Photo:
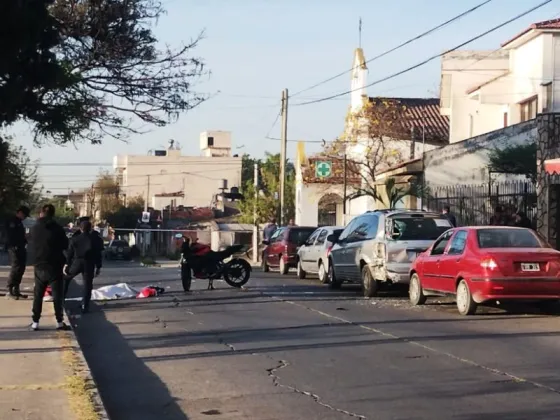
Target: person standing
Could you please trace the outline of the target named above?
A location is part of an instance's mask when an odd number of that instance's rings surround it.
[[[263,233],[263,240],[268,242],[274,233],[278,228],[277,223],[276,225],[276,220],[273,216],[270,220],[269,224],[264,228]]]
[[[457,227],[457,221],[455,215],[450,211],[450,207],[451,206],[447,205],[443,207],[442,214],[446,217],[453,227]]]
[[[532,229],[532,225],[531,221],[523,211],[517,211],[514,216],[514,226]]]
[[[78,274],[82,274],[83,284],[83,294],[81,306],[82,313],[87,313],[89,310],[94,277],[99,275],[102,265],[102,259],[103,243],[100,237],[92,232],[92,224],[88,221],[82,221],[80,225],[81,234],[73,237],[70,241],[67,253],[67,263],[64,267],[64,297],[66,297],[70,283]]]
[[[22,296],[20,292],[20,287],[23,276],[25,272],[27,261],[27,253],[26,246],[27,244],[25,228],[22,221],[29,217],[30,213],[30,209],[25,206],[20,206],[17,210],[15,215],[9,219],[6,226],[7,238],[7,249],[11,267],[7,284],[8,292],[6,296],[10,299],[18,300]]]
[[[39,329],[39,323],[42,312],[43,300],[47,286],[51,287],[57,330],[68,330],[69,326],[64,323],[63,304],[63,269],[65,262],[64,252],[68,246],[68,239],[62,227],[54,220],[55,210],[54,205],[48,204],[42,207],[39,219],[32,229],[31,234],[31,248],[35,259],[34,266],[35,285],[34,290],[31,330],[35,331]]]

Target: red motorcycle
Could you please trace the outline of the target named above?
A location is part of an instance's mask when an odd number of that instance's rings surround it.
[[[209,279],[208,290],[214,290],[213,281],[217,279],[222,279],[229,285],[233,287],[240,288],[248,282],[252,269],[251,265],[245,260],[241,258],[233,258],[226,262],[225,260],[240,252],[244,246],[242,245],[232,245],[221,251],[212,251],[209,245],[197,243],[192,243],[180,234],[176,238],[182,238],[186,241],[183,244],[181,252],[181,278],[184,291],[190,291],[193,274],[196,279]]]

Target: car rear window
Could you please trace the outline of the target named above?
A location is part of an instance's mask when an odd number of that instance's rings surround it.
[[[542,248],[546,246],[530,229],[517,229],[513,228],[511,229],[481,229],[477,230],[477,239],[480,248]]]
[[[452,228],[450,223],[447,218],[421,217],[408,217],[404,218],[393,218],[394,225],[400,234],[397,240],[435,240],[444,232]]]
[[[291,243],[298,245],[302,245],[316,229],[317,228],[312,228],[304,229],[306,228],[303,228],[299,229],[291,229],[289,230],[288,241]]]

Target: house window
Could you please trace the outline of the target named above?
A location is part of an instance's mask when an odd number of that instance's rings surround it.
[[[214,146],[214,137],[208,137],[208,147],[210,147]]]
[[[508,112],[504,112],[503,117],[503,126],[504,128],[508,126]]]
[[[553,86],[552,82],[550,82],[544,85],[543,84],[544,92],[544,101],[545,107],[543,108],[543,112],[552,112],[553,110]]]
[[[537,112],[538,97],[536,96],[532,98],[519,104],[520,108],[520,122],[524,122],[536,118]]]

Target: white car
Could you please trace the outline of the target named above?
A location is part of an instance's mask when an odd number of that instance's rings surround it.
[[[315,230],[303,245],[299,248],[298,253],[297,275],[299,279],[304,279],[308,273],[317,273],[320,281],[325,284],[329,282],[328,273],[328,254],[333,245],[326,238],[333,233],[336,237],[343,231],[344,227],[326,226]]]

